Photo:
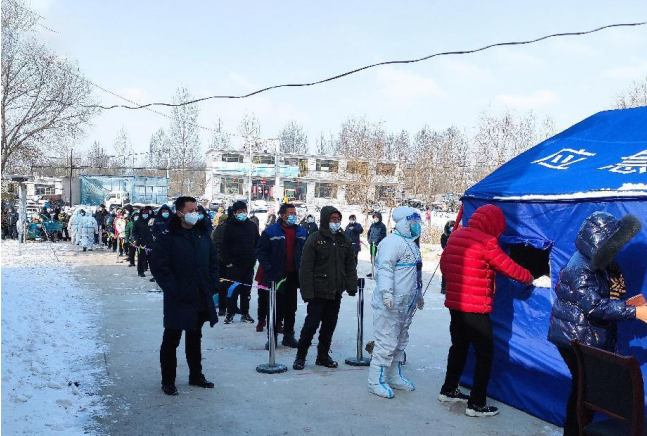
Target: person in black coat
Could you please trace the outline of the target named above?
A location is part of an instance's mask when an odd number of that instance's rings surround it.
[[[377,248],[379,244],[387,235],[387,230],[385,225],[382,221],[382,214],[379,212],[374,212],[373,217],[374,222],[369,228],[367,239],[368,239],[372,265],[376,264],[375,263],[375,257],[377,252]],[[372,272],[366,275],[372,278]]]
[[[145,277],[144,271],[148,268],[148,253],[153,247],[154,240],[149,226],[150,214],[150,209],[143,208],[140,212],[140,217],[133,225],[132,235],[137,248],[138,255],[137,260],[137,269],[139,277]]]
[[[355,253],[355,257],[356,265],[358,262],[358,255],[361,250],[361,243],[360,236],[364,231],[362,225],[356,221],[356,215],[349,215],[349,223],[345,229],[345,233],[350,239],[352,243]]]
[[[455,220],[449,220],[445,225],[443,234],[441,235],[440,242],[443,251],[447,245],[448,239],[455,226]],[[445,278],[444,275],[441,279],[441,293],[444,294],[446,293],[446,285]]]
[[[318,226],[315,221],[315,219],[313,215],[308,215],[305,220],[302,221],[301,225],[306,229],[308,237],[309,236],[319,230]]]
[[[200,219],[203,220],[207,229],[209,236],[211,235],[214,229],[213,224],[206,209],[201,205],[198,205],[197,208],[198,212],[200,215]]]
[[[156,239],[162,234],[167,231],[172,217],[174,215],[169,206],[165,204],[160,207],[160,208],[154,219],[151,231],[153,238]]]
[[[196,199],[189,197],[179,197],[175,203],[177,213],[169,224],[169,231],[159,237],[152,253],[151,270],[164,294],[164,333],[160,353],[162,380],[162,390],[168,395],[178,395],[175,383],[177,364],[176,351],[181,339],[182,331],[186,331],[185,342],[186,357],[189,368],[189,384],[205,388],[213,388],[214,384],[208,381],[202,373],[201,337],[203,324],[208,321],[212,327],[219,321],[213,298],[219,279],[218,263],[216,247],[210,241],[204,222],[198,219]]]
[[[227,314],[225,320],[225,324],[231,323],[236,312],[237,301],[240,294],[240,305],[241,321],[249,323],[255,323],[254,319],[249,315],[249,301],[251,297],[251,289],[256,261],[256,254],[255,250],[259,239],[259,230],[254,223],[247,218],[247,206],[243,201],[237,201],[231,207],[224,232],[221,248],[221,260],[228,267],[224,277],[229,280],[229,285],[240,284],[233,288],[233,293],[227,301]]]

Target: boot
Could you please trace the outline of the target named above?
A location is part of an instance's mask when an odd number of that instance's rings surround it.
[[[292,348],[298,348],[298,341],[295,339],[294,332],[289,332],[291,333],[285,333],[283,334],[282,345],[285,346]]]
[[[303,370],[305,365],[305,361],[306,357],[301,355],[297,354],[296,358],[293,364],[293,369],[296,370]]]
[[[258,322],[256,326],[256,332],[263,332],[263,330],[266,324],[266,319],[264,318],[259,318]]]
[[[389,399],[394,397],[393,391],[386,381],[385,378],[387,367],[378,366],[372,363],[369,369],[368,384],[368,391],[378,396]]]
[[[387,381],[390,387],[394,389],[402,390],[407,391],[414,391],[415,387],[413,383],[406,379],[402,374],[402,362],[393,362],[391,366],[386,370],[387,376]]]

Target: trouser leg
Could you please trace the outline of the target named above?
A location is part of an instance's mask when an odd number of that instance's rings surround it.
[[[258,306],[257,310],[258,318],[261,319],[266,318],[264,319],[269,319],[268,314],[268,290],[258,289]],[[278,295],[277,298],[278,301]]]
[[[144,249],[139,249],[138,251],[137,266],[137,270],[139,274],[143,274],[145,270],[146,264],[146,258],[147,256]]]
[[[182,330],[168,329],[164,329],[163,339],[160,351],[160,360],[162,380],[162,384],[167,385],[174,384],[175,382],[177,365],[176,350],[180,342],[182,334]]]
[[[239,286],[238,288],[240,295],[240,309],[241,315],[249,315],[249,310],[251,295],[251,288],[248,286]]]
[[[312,342],[313,337],[321,322],[326,300],[322,299],[315,299],[308,303],[307,310],[307,315],[301,331],[298,348],[298,355],[304,357],[305,357]]]
[[[467,357],[470,342],[464,324],[463,317],[464,313],[454,310],[450,310],[451,321],[450,322],[450,329],[451,345],[448,353],[446,377],[441,391],[446,392],[454,391],[458,386],[460,378],[463,372]]]
[[[318,352],[318,356],[325,357],[329,352],[334,332],[338,319],[341,301],[341,295],[337,295],[335,300],[327,300],[324,306],[321,318],[321,327],[319,333]]]
[[[472,345],[474,348],[476,356],[476,365],[474,375],[474,382],[470,397],[469,403],[478,406],[484,406],[486,403],[486,396],[492,365],[494,348],[492,327],[489,314],[482,314],[468,313],[466,318]]]
[[[185,337],[185,352],[187,363],[189,367],[189,379],[199,379],[202,374],[202,368],[201,359],[202,361],[201,348],[202,328],[207,314],[199,314],[200,321],[197,330],[187,330]]]
[[[579,425],[577,415],[577,400],[578,378],[578,368],[576,354],[572,348],[566,348],[558,347],[558,351],[566,364],[572,377],[571,386],[571,392],[570,392],[566,407],[566,416],[563,428],[563,436],[579,436]],[[589,419],[594,415],[589,411],[587,411]]]
[[[283,308],[284,332],[289,333],[294,333],[295,329],[295,322],[297,307],[298,281],[298,277],[296,273],[288,274],[286,282],[282,285],[283,289]]]
[[[396,362],[404,362],[404,353],[409,341],[409,328],[412,321],[412,317],[407,310],[407,314],[401,315],[406,319],[400,324],[399,333],[397,339],[397,345],[393,355],[393,360]]]
[[[401,323],[399,322],[400,314],[396,309],[388,309],[384,308],[383,310],[375,310],[373,314],[374,338],[374,347],[372,353],[372,362],[377,366],[390,367],[394,359],[394,354],[398,344],[398,339],[400,332]]]
[[[133,245],[129,243],[128,246],[128,258],[130,265],[135,265],[135,257],[136,249]]]

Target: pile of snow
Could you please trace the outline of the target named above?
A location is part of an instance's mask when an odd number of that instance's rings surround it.
[[[72,277],[70,265],[59,263],[46,243],[24,243],[21,256],[16,241],[6,241],[2,244],[1,293],[1,350],[2,366],[1,370],[2,432],[8,434],[52,434],[79,435],[88,434],[94,416],[101,412],[97,381],[101,370],[96,367],[102,352],[97,339],[95,318],[91,303],[81,287]]]

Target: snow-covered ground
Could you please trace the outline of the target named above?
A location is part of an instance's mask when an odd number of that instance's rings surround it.
[[[58,262],[46,243],[24,243],[21,256],[16,241],[3,241],[1,248],[1,367],[2,433],[7,434],[46,434],[81,435],[91,433],[91,417],[102,412],[98,394],[99,364],[103,351],[98,339],[96,327],[96,307],[84,293],[83,288],[73,279],[69,262]]]

